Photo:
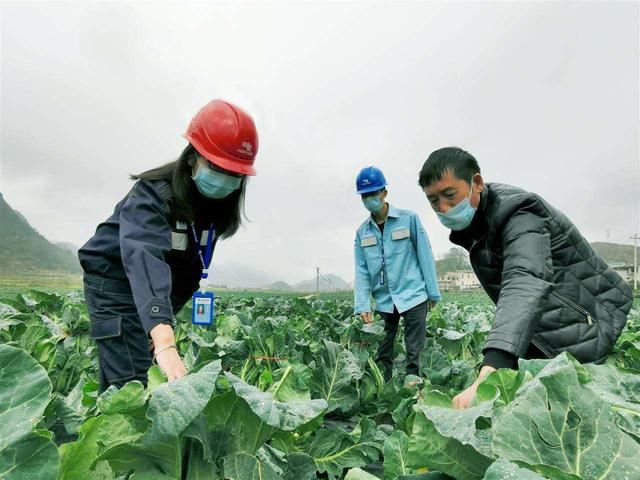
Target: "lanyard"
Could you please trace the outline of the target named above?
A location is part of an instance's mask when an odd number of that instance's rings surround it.
[[[381,255],[382,253],[381,260],[380,282],[380,286],[385,284],[385,265],[384,244],[384,231],[381,231]],[[380,228],[377,224],[378,230],[380,230]]]
[[[381,254],[382,252],[381,261],[380,281],[380,285],[384,285],[385,283],[385,261],[383,237],[381,240]]]
[[[197,251],[203,267],[201,278],[206,279],[208,278],[209,268],[211,262],[216,238],[215,235],[215,229],[212,223],[210,226],[208,232],[206,245],[204,248],[204,256],[203,253],[203,247],[199,241],[195,227],[195,226],[192,222],[191,227],[192,234],[198,250]]]

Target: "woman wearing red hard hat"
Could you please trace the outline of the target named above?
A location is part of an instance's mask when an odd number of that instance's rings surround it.
[[[175,345],[172,317],[190,298],[193,304],[193,324],[209,324],[213,316],[213,295],[206,291],[209,267],[217,239],[232,237],[241,225],[247,176],[255,175],[254,162],[258,147],[258,135],[252,118],[237,106],[221,100],[212,100],[197,113],[190,123],[184,137],[190,142],[177,160],[132,177],[136,182],[131,190],[116,206],[113,214],[97,227],[96,233],[79,251],[79,259],[84,272],[84,289],[91,322],[90,335],[98,344],[101,392],[113,385],[119,387],[132,380],[139,380],[146,385],[147,373],[154,357],[170,381],[185,375],[186,371]],[[153,341],[154,353],[149,351],[149,335]]]

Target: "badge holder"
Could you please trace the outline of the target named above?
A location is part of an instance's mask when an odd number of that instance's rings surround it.
[[[192,325],[212,325],[214,322],[214,305],[215,298],[213,292],[205,292],[203,293],[198,291],[194,293],[193,298]]]

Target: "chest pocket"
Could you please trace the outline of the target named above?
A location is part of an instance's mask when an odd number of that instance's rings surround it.
[[[188,246],[188,234],[187,227],[186,223],[182,222],[177,222],[174,230],[173,228],[171,234],[172,246],[172,250],[182,251],[183,252],[187,250]]]
[[[381,254],[380,246],[377,238],[373,235],[363,236],[360,242],[360,245],[363,249],[365,258],[374,258],[380,256]]]
[[[411,239],[410,232],[409,228],[405,227],[400,227],[393,230],[391,236],[394,254],[397,254],[405,252],[411,249],[412,245]]]

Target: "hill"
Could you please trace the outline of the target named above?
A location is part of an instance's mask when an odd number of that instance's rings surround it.
[[[78,254],[79,247],[76,245],[70,242],[56,242],[55,245],[65,250],[67,250],[71,252],[74,256]]]
[[[278,281],[276,282],[271,284],[266,287],[265,286],[266,290],[273,291],[281,291],[288,292],[293,290],[291,286],[287,283],[283,281]]]
[[[320,275],[319,286],[319,290],[324,292],[329,291],[348,290],[352,287],[346,281],[334,274],[324,274]],[[307,292],[314,292],[318,289],[317,279],[313,277],[313,279],[297,283],[292,287],[294,291]]]
[[[633,245],[629,245],[601,242],[594,242],[590,244],[599,255],[608,263],[623,262],[630,265],[633,265],[634,259]],[[638,258],[640,262],[640,245],[638,248]]]
[[[50,242],[30,225],[23,215],[11,208],[0,193],[0,240],[0,275],[17,275],[41,271],[81,273],[79,262],[75,255],[68,250],[58,247]]]

